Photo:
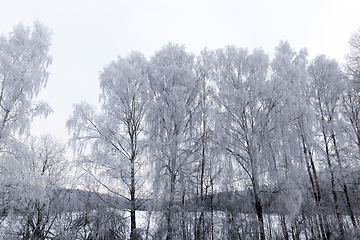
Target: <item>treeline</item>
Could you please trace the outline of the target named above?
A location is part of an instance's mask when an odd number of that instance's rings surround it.
[[[66,124],[71,134],[70,144],[74,154],[74,167],[67,158],[66,147],[49,136],[36,139],[28,137],[29,124],[35,115],[48,115],[52,110],[44,103],[37,104],[32,100],[48,80],[47,66],[52,62],[48,52],[50,41],[49,31],[36,21],[32,30],[21,25],[16,26],[12,34],[1,38],[1,91],[0,98],[2,126],[0,134],[1,150],[1,225],[4,238],[27,239],[232,239],[353,239],[358,237],[358,222],[360,135],[360,30],[350,37],[350,52],[343,67],[335,60],[322,55],[310,60],[306,49],[294,51],[287,42],[280,42],[271,58],[261,49],[249,50],[233,46],[212,50],[205,49],[197,55],[187,52],[184,46],[168,43],[147,60],[140,52],[134,52],[107,65],[100,74],[100,109],[85,103],[75,104],[73,113]],[[136,218],[137,210],[148,211],[147,225],[140,228]],[[90,191],[59,191],[64,188],[79,187]],[[125,203],[130,215],[119,210]],[[68,201],[77,196],[79,201]],[[114,205],[114,199],[123,199]],[[96,193],[97,198],[89,197]]]

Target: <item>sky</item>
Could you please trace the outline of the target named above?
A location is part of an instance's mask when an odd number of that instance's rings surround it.
[[[300,1],[290,0],[201,0],[134,0],[130,1],[116,0],[98,0],[0,0],[0,32],[7,35],[17,23],[31,25],[36,18],[53,31],[53,38],[50,53],[54,61],[48,70],[51,74],[46,88],[38,95],[38,99],[48,102],[54,111],[47,119],[35,119],[32,125],[32,134],[39,135],[48,132],[66,143],[70,137],[66,128],[66,122],[73,112],[73,105],[84,101],[93,104],[98,104],[100,90],[98,78],[101,70],[120,56],[125,57],[132,51],[140,51],[148,58],[168,42],[184,44],[189,52],[197,54],[206,47],[210,49],[222,48],[228,45],[234,45],[252,50],[261,47],[270,55],[281,40],[288,41],[294,50],[298,51],[306,46],[312,59],[321,53],[342,62],[349,49],[348,39],[360,26],[360,0],[304,0]]]

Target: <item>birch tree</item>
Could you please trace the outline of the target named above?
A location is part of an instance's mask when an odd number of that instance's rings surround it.
[[[7,222],[4,231],[8,237],[18,237],[24,239],[44,239],[57,235],[57,228],[61,223],[57,222],[65,210],[61,188],[64,188],[68,182],[66,175],[70,168],[65,156],[65,145],[56,140],[49,135],[45,135],[38,138],[34,137],[23,143],[17,141],[6,146],[6,153],[1,156],[12,163],[7,166],[13,180],[11,185],[6,186],[1,190],[5,192],[7,203],[11,205],[11,209],[8,213]]]
[[[217,105],[214,98],[216,83],[215,68],[216,64],[215,51],[204,49],[196,59],[196,76],[200,87],[199,92],[198,105],[199,118],[196,125],[196,133],[195,138],[199,139],[199,147],[196,157],[198,161],[195,166],[196,172],[196,204],[200,209],[196,209],[200,214],[198,219],[196,213],[194,239],[213,239],[213,223],[213,202],[214,188],[219,166],[215,160],[216,158],[216,152],[214,143],[215,113],[217,109]],[[210,200],[210,223],[206,217],[206,201]]]
[[[150,61],[150,70],[149,74],[150,86],[152,93],[152,104],[148,120],[151,123],[150,136],[152,156],[157,174],[157,186],[161,184],[167,205],[165,211],[166,219],[165,234],[167,240],[185,238],[186,233],[184,227],[185,220],[182,216],[181,223],[182,227],[176,224],[175,217],[175,200],[181,201],[184,204],[186,192],[185,186],[192,157],[198,145],[192,136],[195,112],[198,104],[197,97],[198,99],[199,86],[194,74],[194,56],[186,52],[184,47],[170,43],[157,51]]]
[[[321,145],[324,158],[327,165],[330,176],[331,187],[334,203],[335,211],[337,218],[339,227],[339,231],[342,237],[344,233],[342,219],[340,213],[338,199],[338,194],[336,188],[336,182],[334,170],[334,161],[332,158],[332,152],[335,151],[336,143],[335,122],[337,117],[339,100],[343,89],[342,76],[336,61],[328,59],[322,55],[317,57],[309,67],[309,74],[313,81],[313,90],[312,95],[314,102],[315,113],[317,118],[317,125],[321,134],[322,141]]]
[[[52,60],[49,51],[51,43],[51,31],[38,21],[35,21],[32,28],[21,24],[16,25],[8,35],[1,34],[0,39],[0,141],[0,189],[3,203],[2,210],[5,214],[10,210],[11,205],[4,204],[16,200],[7,195],[7,190],[13,188],[17,189],[17,181],[21,179],[15,179],[12,177],[18,175],[16,164],[9,155],[12,151],[17,151],[16,147],[23,148],[17,137],[29,134],[30,124],[34,117],[38,116],[42,116],[46,117],[52,111],[48,104],[41,102],[36,102],[34,99],[45,86],[49,76],[48,68]]]
[[[281,100],[276,108],[277,116],[276,122],[278,127],[272,131],[268,143],[268,150],[271,155],[270,170],[270,177],[272,181],[267,184],[272,186],[272,190],[275,194],[275,205],[280,217],[280,219],[283,239],[290,239],[289,231],[287,223],[291,222],[291,227],[294,228],[297,217],[301,208],[302,194],[302,185],[304,178],[303,169],[303,165],[299,159],[301,159],[298,134],[296,126],[297,121],[302,117],[304,105],[304,88],[307,78],[307,74],[306,70],[307,64],[307,53],[306,49],[301,49],[299,53],[293,50],[288,42],[281,42],[275,49],[275,57],[272,59],[271,66],[272,73],[271,78],[276,86],[277,94],[281,95]]]
[[[360,99],[359,95],[360,87],[360,28],[357,31],[353,33],[349,40],[350,49],[350,53],[346,57],[345,69],[346,91],[344,95],[342,100],[344,119],[346,119],[347,124],[344,124],[343,128],[346,136],[346,141],[348,145],[347,154],[349,157],[351,167],[357,162],[360,157]],[[350,205],[350,198],[348,195],[348,191],[347,186],[345,181],[344,184],[344,191],[346,198],[348,209],[354,228],[358,227],[353,211]],[[347,175],[351,176],[353,172],[357,171],[358,169],[351,169],[351,172]]]
[[[220,78],[219,87],[219,99],[222,109],[222,113],[221,117],[223,137],[222,141],[223,145],[227,152],[241,167],[248,179],[252,190],[254,207],[258,221],[258,229],[260,239],[265,239],[265,233],[263,203],[261,197],[261,189],[264,178],[262,174],[266,168],[266,160],[269,154],[265,151],[264,144],[268,134],[272,129],[272,124],[275,107],[278,103],[278,96],[274,95],[272,91],[273,88],[267,80],[269,65],[269,58],[261,49],[255,49],[252,54],[248,54],[247,50],[234,47],[228,47],[223,50],[218,51],[219,70],[218,70]]]
[[[112,193],[123,197],[128,201],[130,210],[130,239],[137,239],[136,222],[135,212],[139,204],[137,203],[138,193],[138,189],[142,187],[143,181],[140,177],[141,167],[144,160],[142,156],[146,146],[144,139],[144,118],[147,108],[147,80],[146,75],[147,63],[143,55],[137,52],[133,52],[126,58],[120,57],[105,68],[100,75],[100,81],[101,93],[100,98],[102,105],[101,113],[96,112],[95,108],[85,103],[76,105],[72,117],[67,121],[67,125],[73,136],[71,141],[74,147],[78,150],[80,155],[84,156],[88,154],[85,159],[85,163],[91,168],[86,169],[92,176],[108,190]],[[109,181],[102,180],[101,176],[105,176]],[[92,150],[85,150],[88,145]]]

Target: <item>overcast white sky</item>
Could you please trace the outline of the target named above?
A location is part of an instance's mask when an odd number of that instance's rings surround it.
[[[288,40],[291,46],[297,51],[304,47],[308,47],[311,58],[322,53],[341,62],[348,51],[348,40],[351,34],[360,27],[360,0],[304,0],[300,1],[284,0],[185,0],[178,1],[166,0],[147,0],[118,1],[103,0],[99,1],[83,0],[0,0],[0,32],[7,34],[15,24],[22,22],[30,25],[37,18],[54,31],[51,52],[53,63],[49,70],[51,74],[46,88],[40,93],[39,98],[49,103],[55,112],[45,120],[38,120],[33,123],[33,133],[51,133],[66,142],[69,138],[65,124],[72,112],[72,104],[84,101],[95,104],[98,102],[99,89],[98,80],[99,72],[119,55],[126,56],[131,50],[142,51],[147,58],[168,42],[185,44],[187,50],[197,54],[205,47],[215,49],[230,45],[252,49],[260,46],[270,55],[281,40]]]

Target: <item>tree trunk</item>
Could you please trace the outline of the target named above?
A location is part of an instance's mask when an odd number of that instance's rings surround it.
[[[130,240],[136,240],[138,239],[136,225],[136,195],[135,176],[135,164],[136,152],[134,142],[134,137],[135,137],[129,130],[131,142],[131,147],[132,155],[130,161],[131,161],[130,180],[131,181],[130,186],[130,213],[131,226],[130,233]]]
[[[332,133],[332,138],[335,151],[338,163],[340,168],[341,176],[341,181],[345,196],[346,200],[347,209],[350,216],[351,221],[354,228],[355,229],[357,229],[357,225],[353,210],[351,205],[349,196],[346,182],[343,175],[343,169],[342,165],[339,151],[337,147],[336,138],[334,133]]]
[[[251,166],[251,173],[252,177],[251,178],[253,190],[254,197],[254,201],[255,209],[258,220],[260,235],[260,240],[265,240],[265,229],[264,225],[263,212],[262,205],[259,193],[260,191],[258,175],[258,167],[259,169],[257,158],[257,151],[258,149],[254,146],[259,146],[254,142],[253,141],[252,146],[249,147],[249,152],[248,152],[250,160]]]
[[[130,199],[130,203],[131,207],[130,212],[131,228],[130,233],[130,240],[135,240],[137,239],[136,226],[136,204],[135,187],[135,183],[134,170],[134,166],[132,163],[131,176],[131,180]]]
[[[200,215],[196,225],[196,229],[195,240],[199,240],[203,239],[204,235],[204,213],[205,197],[204,193],[205,165],[206,156],[205,155],[205,132],[206,124],[204,120],[203,122],[203,127],[202,146],[202,155],[201,159],[200,184]]]
[[[182,209],[181,207],[182,213],[181,212],[182,216],[181,223],[182,233],[182,238],[183,240],[187,240],[186,222],[185,201],[185,188],[183,188],[182,195]]]
[[[339,227],[340,233],[341,236],[344,237],[344,232],[343,225],[339,209],[338,200],[336,191],[335,186],[335,180],[334,173],[330,157],[330,153],[329,148],[328,138],[326,135],[324,127],[323,127],[322,131],[323,135],[323,141],[324,139],[326,157],[329,170],[330,174],[331,182],[332,195],[333,195],[335,211]]]
[[[300,128],[301,134],[300,132],[302,142],[302,146],[305,160],[307,167],[308,173],[311,183],[314,196],[316,204],[318,211],[320,211],[318,216],[320,232],[323,239],[326,239],[325,231],[323,222],[321,206],[321,194],[316,170],[314,162],[312,157],[311,150],[308,149],[306,141],[303,130],[300,123]]]
[[[176,177],[175,172],[174,174],[172,170],[170,173],[170,194],[168,206],[167,213],[167,233],[166,240],[172,240],[173,231],[172,222],[172,214],[175,197],[175,185]]]
[[[257,193],[256,194],[254,190],[255,203],[255,207],[257,216],[259,222],[260,238],[261,240],[265,240],[265,230],[264,226],[263,211],[261,201]]]
[[[214,208],[213,201],[214,195],[213,180],[211,176],[210,177],[211,192],[210,199],[210,211],[211,217],[210,215],[211,219],[211,240],[214,240]]]
[[[347,208],[353,225],[354,229],[357,229],[357,225],[354,213],[352,209],[352,206],[351,205],[349,196],[347,188],[347,185],[344,181],[343,186],[344,192],[347,204]]]
[[[259,185],[257,177],[257,174],[254,178],[253,176],[252,183],[253,187],[254,199],[256,213],[258,220],[259,224],[260,238],[261,240],[265,240],[265,229],[264,225],[263,212],[261,200],[259,194]]]
[[[281,225],[283,233],[283,237],[285,240],[289,240],[289,235],[286,224],[286,218],[284,214],[282,212],[281,215]]]

